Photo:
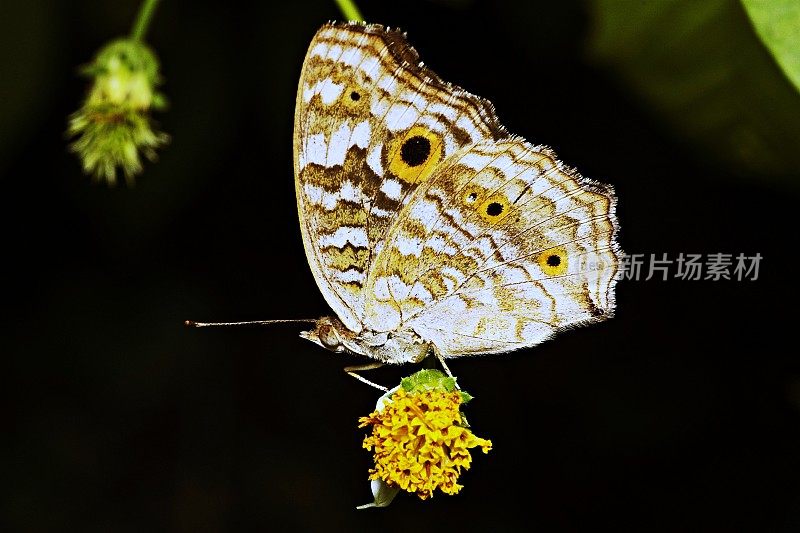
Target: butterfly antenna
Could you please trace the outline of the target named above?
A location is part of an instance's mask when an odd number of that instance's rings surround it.
[[[183,323],[187,326],[199,328],[204,327],[227,327],[248,326],[267,325],[281,323],[316,323],[317,319],[277,319],[275,320],[254,321],[236,322],[208,323],[202,322],[198,322],[187,320]]]

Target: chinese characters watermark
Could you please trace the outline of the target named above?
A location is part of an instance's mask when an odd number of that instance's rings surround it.
[[[670,257],[667,253],[651,254],[628,254],[623,257],[621,268],[622,273],[619,279],[635,281],[657,279],[664,281],[671,279],[677,279],[693,281],[702,280],[718,281],[723,280],[748,281],[756,281],[759,276],[759,268],[763,256],[759,253],[752,255],[724,253],[680,253],[675,257]]]

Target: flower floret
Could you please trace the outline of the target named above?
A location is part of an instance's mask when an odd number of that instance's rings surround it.
[[[380,480],[388,484],[416,494],[423,499],[431,497],[437,488],[446,494],[457,494],[463,486],[457,483],[463,470],[469,469],[472,458],[470,448],[480,447],[485,454],[491,449],[491,441],[475,436],[466,425],[460,408],[465,396],[454,388],[450,390],[440,387],[411,391],[401,387],[391,396],[382,409],[360,419],[360,427],[372,426],[372,433],[364,438],[363,447],[374,452],[375,467],[369,471],[370,480]]]

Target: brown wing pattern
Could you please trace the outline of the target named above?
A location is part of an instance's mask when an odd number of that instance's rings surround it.
[[[325,298],[346,325],[355,332],[361,331],[364,311],[364,285],[371,265],[380,253],[388,230],[419,184],[424,183],[448,157],[465,146],[509,137],[497,120],[490,103],[442,80],[419,62],[419,58],[402,33],[375,25],[341,23],[324,25],[313,38],[304,63],[297,96],[294,139],[296,190],[301,230],[310,267]]]
[[[519,138],[473,145],[457,153],[415,192],[388,234],[385,246],[369,275],[364,324],[375,331],[400,331],[409,329],[433,343],[444,356],[501,352],[538,344],[558,330],[611,316],[614,308],[614,287],[622,254],[616,242],[615,196],[611,187],[587,180],[558,161],[550,150],[528,144]]]

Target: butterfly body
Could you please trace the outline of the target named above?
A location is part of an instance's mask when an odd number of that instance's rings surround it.
[[[552,151],[510,134],[499,123],[489,102],[444,81],[422,65],[402,33],[374,25],[345,23],[324,25],[314,37],[305,60],[298,90],[294,138],[296,190],[301,230],[308,261],[321,292],[337,316],[319,319],[314,329],[301,335],[332,351],[345,351],[389,363],[416,362],[432,351],[443,357],[504,352],[536,345],[560,330],[611,316],[621,253],[616,241],[615,195],[611,187],[586,179],[559,161]]]
[[[422,361],[434,347],[414,332],[410,330],[387,332],[363,331],[357,335],[334,317],[322,317],[317,322],[313,331],[301,332],[301,337],[311,341],[331,351],[339,353],[344,352],[367,357],[383,363],[416,363]]]

